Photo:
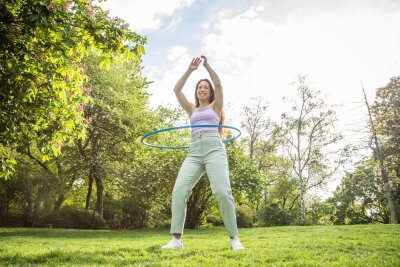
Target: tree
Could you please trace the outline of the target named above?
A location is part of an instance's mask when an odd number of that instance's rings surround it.
[[[384,190],[383,181],[378,177],[376,177],[376,172],[375,172],[377,165],[373,159],[368,159],[358,163],[354,171],[346,173],[342,180],[341,184],[337,187],[332,196],[327,202],[333,204],[333,224],[351,224],[370,223],[374,222],[385,223],[389,222],[390,213],[387,207]]]
[[[146,80],[140,76],[140,68],[137,62],[127,60],[124,62],[112,64],[109,70],[99,68],[99,56],[92,54],[85,61],[87,73],[90,79],[86,86],[90,88],[92,100],[85,108],[84,116],[86,121],[90,122],[88,126],[88,135],[85,141],[80,140],[76,140],[76,145],[82,157],[86,163],[83,167],[87,167],[88,179],[88,188],[85,207],[88,209],[92,191],[93,181],[96,185],[96,210],[99,214],[103,214],[104,177],[112,176],[112,168],[107,170],[107,166],[116,161],[121,163],[127,159],[129,153],[135,150],[135,138],[144,134],[147,128],[147,123],[151,116],[149,111],[146,107],[148,103],[148,96],[144,90],[147,84]]]
[[[39,151],[33,147],[28,147],[25,152],[33,162],[39,165],[47,175],[57,182],[58,194],[54,206],[54,216],[58,217],[61,207],[66,199],[69,192],[77,181],[81,181],[84,175],[88,175],[88,188],[85,207],[89,210],[89,202],[91,197],[93,181],[96,185],[96,210],[101,216],[103,212],[104,177],[112,176],[113,169],[107,167],[114,161],[122,161],[126,159],[127,150],[134,150],[135,139],[137,135],[143,134],[144,122],[148,116],[149,111],[145,108],[148,102],[147,94],[143,90],[146,84],[145,79],[141,78],[139,74],[140,69],[137,62],[127,60],[123,63],[113,63],[111,70],[99,69],[99,56],[92,54],[84,61],[90,79],[85,88],[91,96],[91,100],[85,109],[84,117],[88,124],[88,136],[84,142],[80,139],[75,139],[75,146],[71,144],[66,145],[61,148],[63,154],[47,161],[41,160]]]
[[[256,206],[262,195],[262,191],[264,184],[261,176],[256,164],[249,158],[245,152],[245,147],[237,142],[230,142],[232,143],[226,144],[226,148],[230,173],[231,185],[235,201],[240,204],[247,204],[252,206]]]
[[[73,154],[73,150],[63,151],[63,154],[46,162],[41,162],[36,156],[36,151],[32,150],[28,155],[18,154],[18,164],[15,169],[13,179],[3,180],[6,199],[3,199],[7,202],[6,211],[2,216],[6,221],[13,222],[10,226],[23,225],[29,227],[43,227],[45,220],[57,227],[59,213],[63,202],[67,199],[68,193],[72,188],[74,183],[81,174],[79,167],[79,159]],[[18,220],[13,219],[14,214],[22,214],[22,217]],[[10,214],[7,210],[13,210]]]
[[[260,141],[265,139],[273,133],[272,127],[272,122],[269,117],[266,117],[266,113],[268,106],[262,97],[251,98],[254,104],[243,107],[242,115],[243,117],[241,124],[241,126],[248,135],[245,141],[248,143],[249,152],[249,156],[252,161],[256,153],[257,145]]]
[[[400,209],[400,136],[400,76],[391,78],[390,82],[384,87],[377,89],[376,100],[371,110],[365,97],[370,119],[370,126],[374,143],[371,147],[379,163],[379,169],[385,185],[386,195],[391,214],[392,223],[397,224],[398,222],[397,215]],[[395,200],[392,196],[394,191]]]
[[[264,205],[267,205],[269,203],[277,203],[281,209],[291,212],[298,202],[299,197],[296,177],[293,177],[291,169],[291,163],[289,160],[282,157],[276,156],[270,159],[272,164],[267,179],[269,181],[269,198],[264,200]]]
[[[164,149],[150,148],[140,144],[135,152],[130,155],[131,163],[122,163],[119,172],[118,192],[122,195],[121,198],[124,204],[124,212],[127,216],[123,219],[122,228],[139,228],[160,225],[164,226],[165,221],[170,219],[170,207],[171,193],[180,167],[186,155],[187,150]],[[169,109],[164,107],[160,107],[153,111],[154,116],[148,124],[149,131],[171,127],[181,120],[183,113],[183,109]],[[160,134],[155,136],[150,142],[164,145],[173,140],[181,140],[186,136],[190,136],[189,132],[170,131],[167,135]],[[136,141],[140,142],[139,136]]]
[[[378,88],[376,92],[376,97],[371,109],[374,119],[375,130],[382,138],[383,143],[382,143],[385,154],[389,157],[395,157],[400,163],[400,76],[396,76],[391,78],[388,84],[384,87]]]
[[[327,109],[325,103],[319,96],[319,92],[313,90],[307,85],[306,76],[298,76],[297,81],[294,83],[297,88],[298,96],[290,113],[283,113],[282,119],[286,134],[285,138],[287,143],[287,154],[291,162],[294,175],[297,178],[301,212],[301,219],[304,220],[305,216],[305,197],[308,189],[319,186],[337,170],[339,165],[331,166],[328,149],[343,137],[339,134],[335,133],[334,128],[334,124],[336,120],[334,109]]]
[[[263,156],[276,151],[277,147],[282,141],[282,133],[281,128],[273,122],[267,114],[268,105],[262,97],[251,98],[254,102],[252,105],[244,106],[242,114],[243,118],[241,124],[242,127],[249,136],[243,139],[248,146],[250,159],[256,162],[260,171],[265,171],[266,167],[263,160]]]
[[[268,105],[262,97],[252,98],[253,104],[243,107],[243,119],[241,123],[242,128],[244,129],[248,136],[244,138],[242,142],[247,146],[250,160],[254,162],[260,175],[262,178],[264,187],[261,191],[263,196],[259,197],[256,203],[256,210],[258,210],[259,203],[262,197],[265,205],[267,197],[267,188],[273,183],[276,176],[272,175],[272,170],[278,161],[276,161],[276,153],[278,145],[282,143],[282,133],[281,128],[274,123],[267,114]]]
[[[83,85],[87,79],[82,59],[91,49],[99,52],[103,65],[108,64],[118,56],[139,60],[140,55],[144,53],[143,46],[146,40],[128,29],[128,25],[118,18],[111,18],[91,1],[83,0],[14,0],[8,1],[0,0],[0,82],[2,86],[0,93],[0,152],[1,166],[0,177],[9,178],[12,173],[17,153],[24,151],[32,144],[37,146],[42,162],[59,155],[62,143],[75,138],[84,138],[86,131],[83,115],[83,107],[88,101]]]

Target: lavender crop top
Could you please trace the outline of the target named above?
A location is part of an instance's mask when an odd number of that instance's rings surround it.
[[[212,125],[219,125],[220,120],[220,116],[218,116],[212,107],[206,107],[202,108],[196,108],[193,112],[190,118],[191,125],[205,124]],[[192,135],[193,135],[199,132],[217,132],[218,134],[218,128],[216,127],[195,127],[197,128],[192,128]]]

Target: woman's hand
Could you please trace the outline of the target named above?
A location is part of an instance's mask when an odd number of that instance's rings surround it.
[[[201,58],[197,57],[195,58],[194,58],[190,64],[188,69],[191,71],[192,71],[196,70],[199,66],[202,60]]]

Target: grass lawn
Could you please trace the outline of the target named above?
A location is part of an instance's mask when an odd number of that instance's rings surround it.
[[[229,239],[226,235],[224,228],[185,230],[184,241],[185,248],[181,250],[163,250],[159,248],[170,240],[168,230],[97,231],[86,230],[40,229],[0,228],[0,266],[144,266],[400,266],[400,226],[388,225],[356,225],[352,226],[310,226],[239,229],[240,239],[245,247],[245,251],[230,251],[229,246]]]

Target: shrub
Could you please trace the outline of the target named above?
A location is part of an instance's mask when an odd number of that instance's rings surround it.
[[[295,220],[293,224],[297,226],[308,226],[313,225],[313,223],[310,219],[306,218],[305,219],[301,219]]]
[[[148,213],[147,229],[148,228],[157,228],[166,229],[170,228],[171,220],[171,208],[169,204],[165,204],[165,205],[158,206],[156,205],[152,206]]]
[[[79,208],[72,206],[65,206],[61,208],[61,209],[58,217],[53,219],[53,226],[63,228],[86,229],[101,229],[105,228],[105,222],[102,218],[100,214],[96,213],[94,214],[93,210],[87,210]]]
[[[218,214],[212,213],[207,215],[206,216],[206,223],[213,226],[221,226],[225,225],[223,223],[222,217]]]
[[[23,219],[22,221],[23,216],[22,212],[16,209],[10,209],[6,217],[4,213],[4,215],[0,215],[2,218],[0,221],[0,227],[23,227]]]
[[[259,211],[258,216],[259,220],[267,226],[279,226],[288,225],[291,223],[292,219],[290,215],[287,211],[282,209],[275,203],[272,203],[267,205]]]
[[[255,218],[255,213],[249,206],[245,205],[240,205],[242,206],[237,206],[236,210],[237,222],[238,227],[245,228],[250,228],[253,226],[254,216]]]
[[[125,201],[122,208],[125,215],[124,219],[122,220],[120,224],[122,229],[141,229],[145,228],[147,223],[148,217],[147,215],[149,207],[142,203],[129,200],[125,200]]]

